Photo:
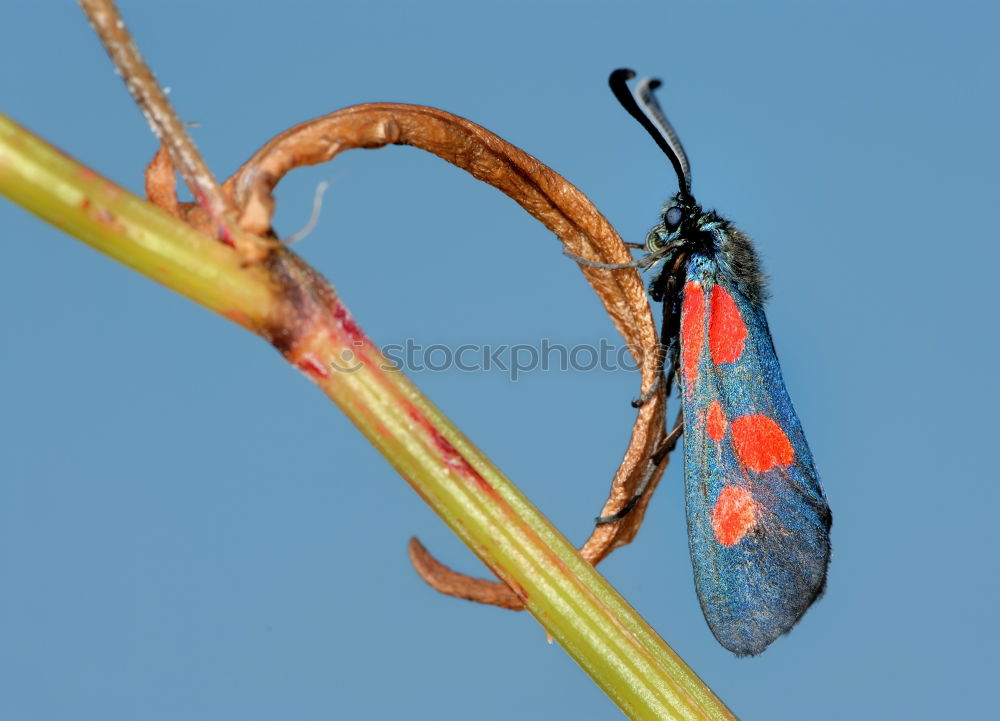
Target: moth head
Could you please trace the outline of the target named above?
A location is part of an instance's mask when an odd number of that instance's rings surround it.
[[[689,237],[696,227],[701,214],[701,208],[694,203],[692,198],[681,192],[669,199],[663,209],[660,223],[651,229],[646,238],[646,248],[649,253],[659,254],[683,244],[685,237]]]

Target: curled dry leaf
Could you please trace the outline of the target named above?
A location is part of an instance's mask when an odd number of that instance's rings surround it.
[[[421,576],[430,586],[442,593],[514,610],[522,610],[524,605],[520,597],[514,594],[507,585],[489,580],[474,578],[452,570],[442,564],[431,555],[417,538],[413,536],[408,545],[408,549],[410,560]]]
[[[241,228],[252,234],[273,237],[271,218],[274,208],[273,189],[286,173],[297,167],[329,161],[342,151],[353,148],[376,148],[391,144],[405,144],[424,149],[465,170],[507,194],[559,237],[567,252],[603,263],[629,262],[632,258],[615,230],[578,189],[535,158],[474,123],[438,109],[413,105],[378,103],[353,106],[298,125],[269,141],[222,186],[237,208]],[[636,270],[611,270],[581,267],[642,371],[642,393],[648,392],[657,381],[659,341],[643,284]],[[648,459],[664,436],[665,397],[661,385],[638,411],[629,444],[600,515],[608,517],[628,504],[648,468]],[[523,609],[523,602],[503,583],[472,578],[445,568],[415,540],[409,551],[415,567],[427,583],[443,593],[513,609]],[[665,461],[656,470],[646,493],[622,520],[597,526],[581,550],[582,556],[595,565],[617,547],[630,543],[639,529],[651,494],[665,467]],[[158,196],[170,203],[170,196],[157,189]]]
[[[165,146],[161,144],[160,148],[148,165],[145,174],[145,190],[147,197],[152,203],[165,210],[175,218],[183,219],[177,194],[176,187],[175,169]]]
[[[148,165],[145,174],[145,189],[147,197],[151,202],[205,235],[214,236],[215,223],[207,210],[198,203],[188,202],[179,202],[177,197],[175,167],[168,152],[166,145],[162,144]]]

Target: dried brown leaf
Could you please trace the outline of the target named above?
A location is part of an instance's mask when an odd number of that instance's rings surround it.
[[[474,123],[441,110],[422,106],[382,103],[353,106],[298,125],[269,141],[222,186],[235,202],[241,228],[255,235],[272,235],[271,220],[274,208],[273,189],[286,173],[297,167],[329,161],[342,151],[354,148],[376,148],[391,144],[404,144],[425,149],[506,193],[559,237],[567,252],[603,263],[630,262],[631,256],[612,226],[577,188],[535,158]],[[599,297],[642,370],[642,392],[648,392],[658,378],[659,341],[643,284],[636,270],[608,270],[581,266],[582,272]],[[613,515],[630,501],[648,468],[648,460],[664,436],[665,397],[661,386],[638,411],[631,438],[601,515]],[[411,546],[411,559],[424,580],[443,593],[510,608],[524,608],[517,595],[502,583],[472,578],[445,568],[417,543]],[[649,488],[632,511],[619,521],[597,526],[580,551],[588,561],[596,564],[614,549],[630,542],[638,531],[652,492],[664,469],[665,461],[656,469]]]

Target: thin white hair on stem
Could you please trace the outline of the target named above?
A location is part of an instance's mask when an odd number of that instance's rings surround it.
[[[325,192],[330,184],[328,181],[324,180],[317,185],[313,200],[312,211],[309,219],[304,227],[284,240],[285,245],[290,245],[303,239],[313,231],[318,221],[322,207],[323,197]]]

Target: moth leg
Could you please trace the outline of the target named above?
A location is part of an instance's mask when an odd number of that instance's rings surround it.
[[[673,359],[676,354],[675,345],[675,336],[669,335],[674,324],[673,317],[673,312],[669,312],[665,302],[663,313],[660,341],[658,348],[659,357],[657,358],[658,372],[657,378],[648,391],[630,402],[633,408],[638,408],[645,404],[658,390],[661,382],[665,382],[665,394],[669,395],[671,390],[675,367]],[[667,358],[671,359],[669,370],[665,370],[665,363]],[[670,340],[664,342],[665,338]]]
[[[639,408],[649,401],[652,396],[655,395],[660,386],[661,382],[664,382],[664,375],[661,360],[660,365],[659,372],[653,384],[648,391],[639,397],[632,400],[631,404],[633,408]],[[669,385],[668,387],[667,393],[669,393]]]
[[[649,391],[632,401],[632,406],[638,408],[645,404],[658,389],[660,380],[665,380],[665,394],[670,395],[679,355],[678,338],[680,319],[679,288],[683,280],[683,269],[684,255],[672,259],[668,257],[663,260],[672,267],[663,269],[652,282],[649,289],[651,297],[657,302],[662,302],[662,309],[658,365],[660,370],[660,376]]]
[[[667,456],[676,446],[678,441],[683,433],[683,413],[679,412],[674,427],[663,439],[657,449],[650,455],[645,473],[635,493],[622,509],[607,516],[600,516],[595,519],[596,524],[601,525],[614,522],[622,519],[632,510],[645,493],[656,470]]]
[[[597,261],[593,261],[565,250],[564,249],[563,254],[576,262],[580,265],[587,267],[612,270],[634,268],[638,268],[643,265],[644,259],[640,259],[625,263],[605,263]]]

